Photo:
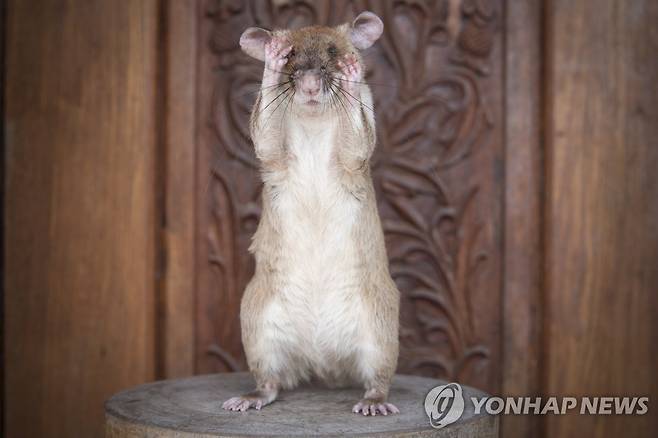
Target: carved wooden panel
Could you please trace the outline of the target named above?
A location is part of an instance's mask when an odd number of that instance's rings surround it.
[[[386,29],[381,40],[364,55],[368,68],[367,78],[374,92],[378,135],[377,151],[372,164],[393,276],[402,293],[400,371],[460,380],[495,392],[499,386],[501,318],[502,109],[501,105],[502,69],[500,23],[502,12],[500,1],[468,0],[373,2],[369,1],[205,1],[200,12],[198,115],[200,122],[197,218],[197,297],[196,372],[243,369],[245,365],[239,331],[239,304],[243,289],[253,272],[254,262],[247,249],[259,219],[261,186],[246,121],[262,74],[262,65],[242,54],[237,41],[245,27],[286,28],[316,23],[332,25],[349,21],[361,10],[372,10],[382,18]]]

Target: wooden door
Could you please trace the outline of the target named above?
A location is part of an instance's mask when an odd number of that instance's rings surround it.
[[[155,288],[156,208],[153,184],[157,161],[155,104],[157,68],[155,55],[158,4],[154,0],[125,2],[119,8],[114,0],[88,3],[19,0],[2,3],[7,12],[4,111],[5,134],[3,154],[5,158],[4,261],[4,368],[5,426],[0,435],[10,437],[97,437],[103,435],[103,401],[119,390],[156,378]]]
[[[263,67],[238,51],[238,36],[247,26],[287,27],[348,21],[364,8],[376,11],[385,21],[386,34],[365,56],[376,101],[379,143],[373,166],[393,275],[403,294],[400,371],[455,379],[504,395],[647,395],[658,398],[656,367],[658,256],[658,126],[655,122],[658,69],[655,1],[427,0],[368,1],[238,0],[67,1],[5,1],[4,130],[3,182],[4,432],[6,436],[96,436],[102,428],[102,401],[114,392],[145,381],[207,372],[245,369],[237,314],[242,291],[254,267],[246,249],[260,214],[260,185],[245,123]],[[646,436],[658,428],[656,410],[642,416],[502,416],[503,436]]]
[[[246,122],[262,75],[263,65],[241,53],[237,42],[245,27],[290,28],[316,23],[334,25],[350,21],[360,11],[370,9],[382,17],[386,29],[380,41],[364,54],[374,95],[379,145],[372,163],[380,213],[383,219],[392,275],[402,293],[400,372],[456,379],[494,392],[500,388],[502,216],[503,195],[502,72],[501,4],[497,1],[381,2],[210,2],[201,6],[197,109],[201,131],[197,145],[196,262],[196,373],[245,369],[245,361],[240,339],[239,304],[243,290],[254,269],[254,260],[246,251],[259,219],[261,185]]]

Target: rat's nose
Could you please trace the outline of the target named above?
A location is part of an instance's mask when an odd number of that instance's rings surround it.
[[[320,78],[318,74],[314,72],[306,72],[302,77],[300,81],[300,87],[303,93],[311,97],[315,96],[319,93],[321,84]]]

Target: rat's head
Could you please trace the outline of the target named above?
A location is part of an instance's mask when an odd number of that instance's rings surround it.
[[[316,26],[305,27],[298,30],[280,30],[272,32],[258,28],[249,28],[241,35],[240,44],[245,53],[266,63],[266,47],[272,40],[279,41],[286,47],[293,47],[286,56],[285,63],[279,70],[282,74],[280,82],[286,87],[291,86],[294,93],[293,103],[305,111],[316,112],[320,109],[337,100],[336,95],[340,94],[338,77],[341,73],[340,64],[352,59],[362,63],[358,51],[369,47],[381,36],[383,29],[383,22],[372,12],[363,12],[350,24],[344,24],[336,27]]]

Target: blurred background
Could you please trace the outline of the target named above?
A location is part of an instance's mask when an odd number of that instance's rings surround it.
[[[245,369],[238,319],[240,297],[254,265],[246,251],[260,215],[260,182],[246,124],[263,66],[240,52],[237,39],[246,27],[284,28],[347,22],[365,8],[378,14],[386,24],[383,38],[365,55],[378,120],[378,149],[372,165],[393,275],[402,293],[400,372],[456,380],[499,395],[544,396],[650,396],[648,415],[502,416],[502,437],[650,437],[658,430],[658,326],[658,2],[651,0],[480,0],[400,1],[6,0],[2,2],[2,68],[3,335],[2,426],[6,437],[101,437],[104,400],[121,389],[157,379]]]

